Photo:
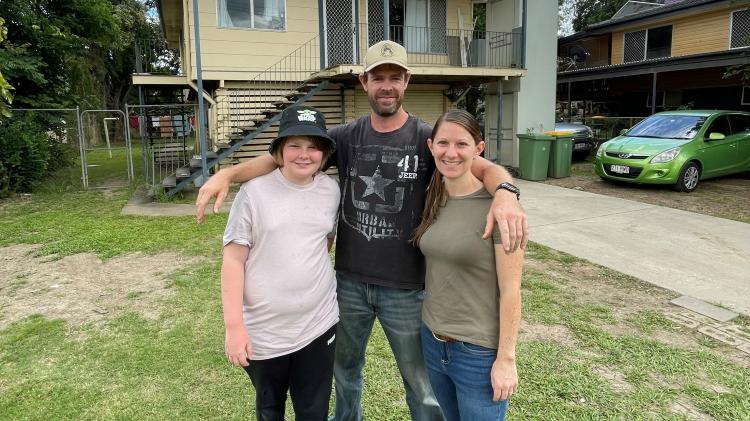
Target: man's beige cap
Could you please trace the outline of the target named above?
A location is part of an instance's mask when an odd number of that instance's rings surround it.
[[[407,62],[407,52],[403,46],[393,41],[385,40],[372,45],[368,48],[364,64],[366,73],[367,72],[380,65],[385,64],[393,64],[401,67],[408,71]]]

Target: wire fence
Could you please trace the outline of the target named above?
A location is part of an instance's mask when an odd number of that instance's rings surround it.
[[[60,147],[51,152],[58,155],[49,158],[60,161],[65,161],[69,159],[75,163],[74,177],[79,179],[83,188],[109,188],[123,186],[133,181],[135,171],[130,140],[124,113],[120,110],[82,110],[78,108],[63,108],[55,109],[36,108],[32,109],[11,109],[14,117],[31,119],[47,135],[48,143]]]
[[[168,187],[175,184],[178,175],[189,175],[191,166],[200,165],[200,148],[198,138],[196,134],[196,121],[195,117],[198,113],[198,104],[161,104],[159,105],[125,105],[131,131],[139,139],[144,179],[147,185],[154,189],[160,186]],[[207,150],[211,151],[213,147],[210,137],[207,137]]]

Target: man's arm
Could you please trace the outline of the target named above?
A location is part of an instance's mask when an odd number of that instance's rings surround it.
[[[473,175],[483,182],[485,188],[494,198],[489,212],[483,237],[485,239],[489,238],[496,221],[500,233],[502,245],[506,253],[520,248],[524,249],[528,241],[528,224],[526,215],[515,194],[505,189],[496,190],[497,186],[503,182],[513,183],[512,177],[502,166],[496,165],[482,157],[477,157],[471,167]]]
[[[496,358],[491,370],[491,381],[493,388],[493,400],[498,401],[507,399],[517,390],[518,382],[516,363],[516,344],[521,314],[521,295],[520,288],[524,254],[523,250],[517,250],[511,253],[506,253],[497,244],[495,248],[496,269],[500,294],[499,311],[499,343]]]
[[[230,183],[235,182],[244,182],[249,180],[269,173],[278,167],[271,154],[267,153],[250,160],[221,170],[214,175],[200,188],[196,202],[196,217],[199,224],[203,223],[205,216],[205,210],[211,199],[215,196],[215,202],[213,206],[214,213],[216,213],[225,200],[229,190]]]

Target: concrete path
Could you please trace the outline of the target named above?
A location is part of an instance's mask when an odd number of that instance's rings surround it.
[[[585,259],[681,294],[724,306],[739,313],[750,315],[750,224],[607,196],[520,180],[516,180],[522,192],[522,201],[529,217],[532,241]]]

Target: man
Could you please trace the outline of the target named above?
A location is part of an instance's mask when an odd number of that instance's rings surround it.
[[[404,111],[401,103],[410,78],[406,49],[393,41],[383,41],[369,47],[365,60],[365,72],[358,77],[372,107],[369,115],[330,130],[329,134],[337,143],[333,161],[338,166],[342,199],[338,226],[336,253],[337,290],[340,314],[334,370],[336,390],[335,420],[361,420],[363,416],[361,404],[365,350],[376,315],[389,342],[404,382],[407,403],[413,420],[443,420],[442,415],[430,387],[421,353],[419,334],[424,282],[424,260],[419,250],[408,244],[409,237],[419,222],[425,199],[425,190],[435,167],[426,143],[432,127]],[[517,189],[509,183],[513,180],[504,169],[480,158],[475,161],[472,171],[494,197],[484,236],[489,237],[496,219],[506,252],[525,246],[528,238],[526,217],[517,200]],[[218,172],[200,190],[196,204],[198,223],[203,221],[205,208],[211,197],[216,197],[215,212],[226,197],[230,181],[241,182],[274,170],[272,158],[266,155]]]

